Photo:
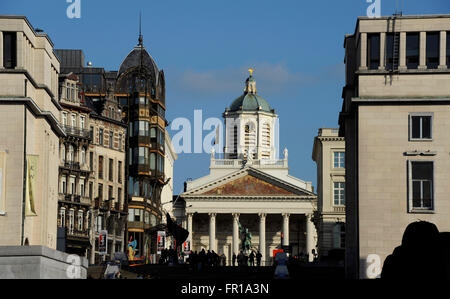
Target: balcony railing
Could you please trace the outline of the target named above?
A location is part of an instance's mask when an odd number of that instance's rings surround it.
[[[86,205],[90,205],[91,203],[90,199],[87,197],[74,194],[64,194],[60,193],[59,196],[59,200],[61,201],[70,202],[78,204]]]
[[[65,161],[64,163],[64,167],[67,168],[74,170],[80,170],[80,164],[79,162],[69,161]]]
[[[67,125],[63,125],[63,129],[67,135],[76,136],[74,137],[79,137],[87,139],[92,139],[91,132],[90,130],[74,127]]]
[[[259,160],[250,160],[246,162],[246,165],[255,167],[256,168],[262,167],[267,168],[287,168],[287,159],[270,160],[268,159],[261,159]],[[210,168],[238,168],[242,167],[243,163],[244,163],[242,159],[211,159]]]

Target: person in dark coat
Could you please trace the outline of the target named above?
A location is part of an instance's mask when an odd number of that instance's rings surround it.
[[[232,258],[232,265],[235,266],[236,266],[236,261],[237,257],[235,253],[233,253]]]
[[[249,256],[250,266],[254,266],[255,256],[254,252],[252,251]]]
[[[392,254],[387,257],[384,262],[381,274],[381,279],[421,279],[419,278],[432,279],[441,278],[445,277],[445,269],[443,263],[443,257],[439,239],[439,232],[436,226],[432,223],[424,221],[417,221],[409,224],[406,228],[403,236],[401,245],[395,248]]]
[[[261,264],[262,255],[258,250],[256,256],[257,265],[258,267],[262,265]]]

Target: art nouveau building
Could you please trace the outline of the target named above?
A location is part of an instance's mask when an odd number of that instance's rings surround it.
[[[186,182],[186,191],[180,195],[185,202],[185,210],[187,222],[187,229],[190,233],[188,240],[193,251],[212,250],[220,254],[224,252],[230,265],[233,253],[238,254],[240,250],[239,232],[238,227],[239,223],[252,234],[252,250],[259,250],[263,256],[263,264],[270,265],[274,250],[283,248],[295,255],[308,252],[311,261],[313,257],[312,250],[316,248],[317,236],[313,216],[317,202],[317,197],[313,192],[311,183],[290,176],[288,172],[288,153],[285,149],[283,159],[278,159],[276,155],[277,150],[275,140],[277,116],[266,100],[258,95],[254,78],[250,76],[246,82],[244,93],[234,101],[224,112],[226,134],[224,159],[218,158],[214,151],[211,155],[210,174],[196,180]]]
[[[354,33],[345,37],[346,84],[342,94],[344,100],[339,118],[340,131],[339,135],[345,137],[346,205],[346,273],[348,278],[373,278],[380,274],[385,259],[402,241],[402,236],[408,224],[419,219],[434,223],[440,231],[450,231],[450,203],[448,196],[450,189],[448,170],[450,166],[449,154],[450,142],[448,135],[450,127],[450,15],[424,15],[420,16],[398,16],[374,18],[359,17]]]
[[[330,250],[340,254],[345,248],[345,141],[343,137],[338,136],[338,129],[328,128],[320,128],[317,135],[314,139],[312,158],[316,163],[317,167],[317,191],[318,201],[317,208],[318,230],[318,253],[320,258],[329,256]]]
[[[126,168],[128,181],[127,186],[128,219],[126,237],[127,241],[136,242],[135,255],[137,259],[148,261],[155,261],[157,232],[160,228],[162,219],[161,198],[162,190],[168,181],[165,175],[165,130],[167,123],[165,117],[165,82],[164,73],[157,65],[144,46],[142,34],[138,43],[123,61],[117,73],[115,84],[115,95],[123,112],[123,120],[128,126],[128,132],[126,136],[127,152]]]

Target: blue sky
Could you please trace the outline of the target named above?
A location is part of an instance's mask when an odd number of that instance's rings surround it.
[[[166,87],[167,119],[170,121],[180,116],[193,120],[194,109],[203,109],[203,118],[220,117],[225,108],[242,93],[244,81],[248,75],[247,69],[254,66],[259,96],[263,96],[276,111],[280,119],[280,149],[289,148],[289,165],[291,174],[316,185],[316,167],[311,157],[314,137],[319,127],[337,127],[338,114],[341,107],[341,93],[344,82],[343,53],[343,35],[354,32],[357,16],[365,15],[369,3],[364,0],[331,0],[313,1],[285,0],[178,0],[152,1],[146,0],[111,1],[103,0],[81,0],[81,19],[69,19],[66,15],[66,9],[70,4],[63,0],[28,1],[24,0],[0,0],[0,14],[14,14],[27,16],[33,26],[43,29],[51,38],[56,48],[69,49],[83,49],[87,61],[92,61],[93,65],[110,70],[117,70],[121,62],[137,42],[140,10],[143,16],[142,27],[146,47],[166,76]],[[174,181],[174,193],[178,194],[187,178],[195,179],[208,173],[210,154],[181,154],[175,164]],[[450,13],[450,4],[448,0],[404,0],[403,14],[427,14]],[[381,0],[381,15],[391,15],[395,9],[395,0]]]

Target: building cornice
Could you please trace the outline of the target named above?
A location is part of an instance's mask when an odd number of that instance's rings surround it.
[[[45,118],[51,127],[58,137],[67,137],[65,132],[56,118],[51,112],[47,111],[42,111],[31,98],[18,98],[0,97],[0,105],[6,104],[7,105],[25,105],[32,113],[35,117],[40,118]]]
[[[58,110],[62,110],[60,103],[56,100],[55,96],[48,86],[44,84],[39,84],[36,82],[28,71],[24,69],[0,69],[0,75],[1,73],[14,74],[24,74],[26,77],[34,87],[34,88],[39,89],[43,89],[47,92],[51,99],[52,103],[56,106]],[[25,88],[24,87],[24,91],[25,93]],[[23,95],[26,96],[25,94]]]

